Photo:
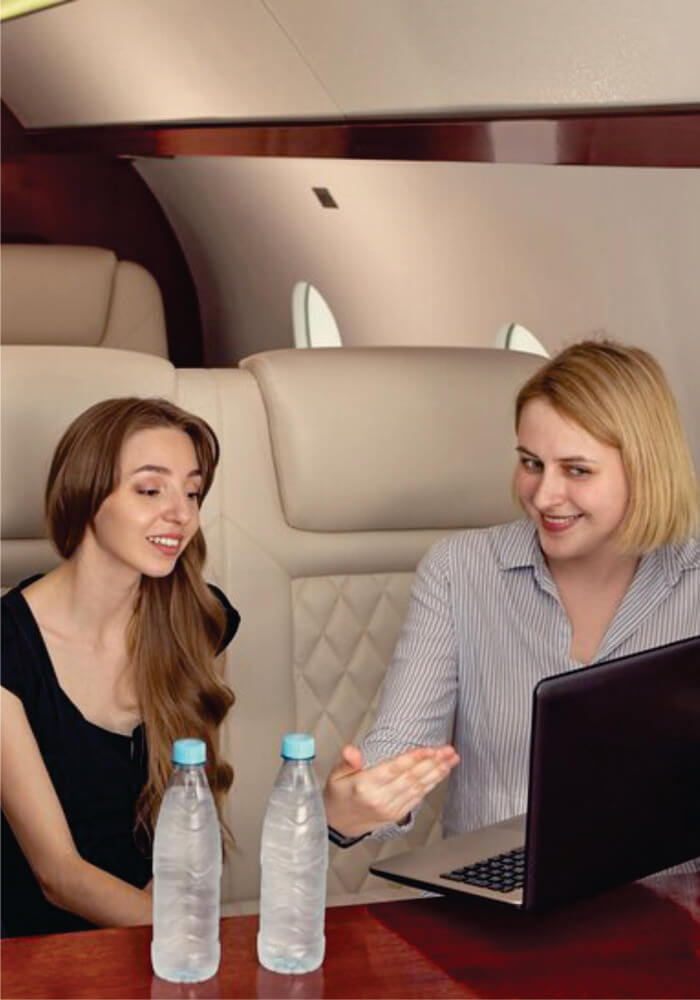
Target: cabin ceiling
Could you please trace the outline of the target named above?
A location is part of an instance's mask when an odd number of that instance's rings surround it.
[[[700,62],[697,58],[700,17],[699,0],[462,0],[75,0],[4,24],[2,35],[2,85],[4,100],[26,128],[72,125],[197,121],[336,120],[364,118],[569,110],[696,106],[700,92]]]

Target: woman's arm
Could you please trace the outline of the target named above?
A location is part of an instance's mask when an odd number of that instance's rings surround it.
[[[459,760],[454,748],[448,744],[451,734],[458,686],[456,629],[449,581],[447,544],[445,540],[437,543],[420,563],[416,573],[409,610],[386,679],[377,718],[361,749],[350,746],[344,748],[341,759],[329,776],[324,795],[328,823],[339,832],[350,838],[388,824],[401,824],[410,820],[410,814],[428,793],[446,777]]]
[[[46,768],[20,698],[2,688],[1,785],[2,809],[32,870],[49,902],[100,926],[118,926],[150,923],[152,919],[152,900],[151,895],[83,860],[78,853],[60,803]]]

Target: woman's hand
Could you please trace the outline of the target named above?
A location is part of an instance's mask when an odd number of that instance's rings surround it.
[[[446,777],[460,759],[451,745],[414,748],[363,770],[361,751],[356,746],[348,745],[343,748],[340,761],[329,775],[324,791],[324,800],[328,824],[347,837],[359,836],[389,823],[401,823],[430,791]]]

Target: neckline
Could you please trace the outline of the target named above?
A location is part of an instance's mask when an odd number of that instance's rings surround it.
[[[22,592],[23,588],[41,578],[42,574],[36,574],[19,583],[6,597],[16,594],[17,600],[17,609],[20,613],[20,624],[27,628],[29,641],[34,644],[39,657],[43,662],[48,676],[54,688],[58,691],[60,696],[83,724],[109,737],[122,741],[132,741],[139,730],[143,729],[143,722],[139,723],[130,733],[120,732],[103,727],[87,718],[76,704],[67,694],[62,687],[57,675],[43,635],[30,607]]]

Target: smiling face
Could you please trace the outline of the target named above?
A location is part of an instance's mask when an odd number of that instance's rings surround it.
[[[572,560],[603,560],[609,557],[619,558],[616,536],[627,509],[629,490],[620,452],[589,434],[583,427],[558,413],[544,397],[529,400],[523,408],[518,429],[518,448],[519,462],[515,477],[515,487],[519,501],[537,528],[541,548],[550,565]]]
[[[201,479],[194,447],[190,437],[184,431],[171,427],[157,427],[138,431],[128,437],[121,448],[114,491],[104,500],[97,512],[91,533],[97,549],[108,562],[112,571],[124,570],[129,574],[162,577],[172,572],[177,560],[199,527],[199,502]]]

